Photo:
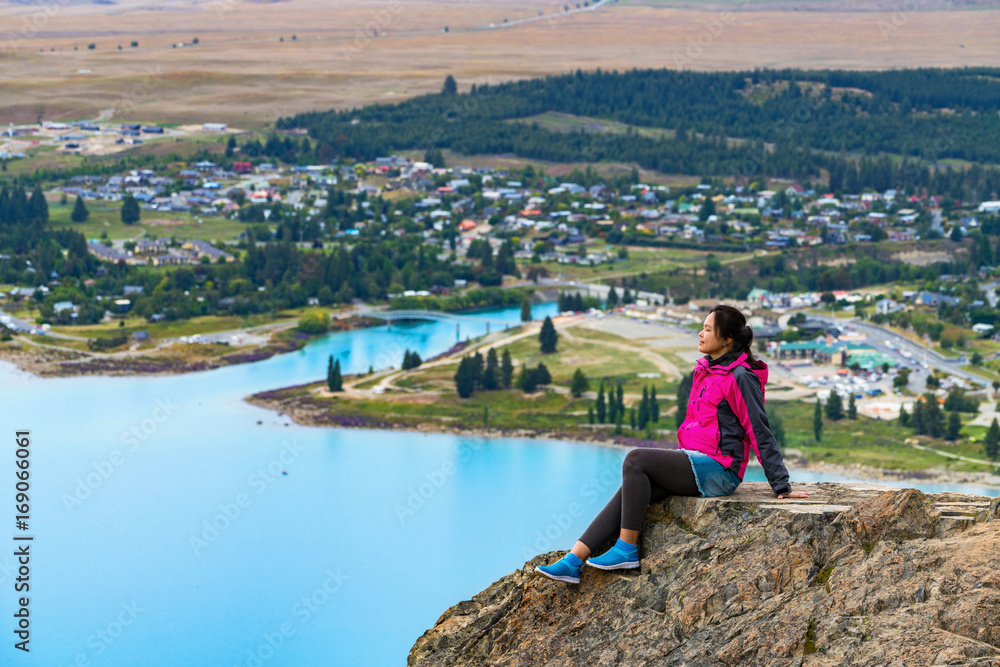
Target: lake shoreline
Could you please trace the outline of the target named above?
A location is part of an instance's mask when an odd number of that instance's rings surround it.
[[[59,346],[57,338],[43,344],[19,337],[0,345],[0,360],[12,363],[21,370],[43,378],[94,376],[118,377],[125,376],[166,376],[203,371],[266,360],[277,355],[301,350],[314,339],[337,332],[383,326],[381,321],[361,316],[352,315],[336,319],[329,330],[320,334],[287,333],[293,326],[269,333],[267,342],[262,345],[237,347],[223,354],[207,355],[199,353],[212,350],[212,343],[187,343],[188,349],[180,352],[181,357],[170,353],[171,345],[161,348],[104,353],[78,350]]]
[[[274,390],[259,392],[243,399],[247,403],[276,412],[278,416],[286,416],[300,426],[404,431],[426,434],[433,433],[488,438],[519,438],[557,440],[630,449],[638,447],[676,449],[676,438],[649,440],[580,431],[573,431],[493,428],[441,422],[426,422],[412,424],[347,415],[340,416],[296,403],[295,398],[304,388],[317,383],[306,383]],[[796,470],[824,473],[867,482],[890,484],[911,481],[947,484],[978,484],[1000,488],[1000,475],[982,472],[955,472],[942,469],[904,470],[884,469],[860,465],[836,465],[795,456],[792,449],[784,460],[793,482]],[[759,462],[752,458],[747,467],[760,468]]]
[[[278,416],[287,416],[298,425],[313,427],[387,430],[429,434],[445,434],[489,438],[520,438],[561,440],[626,448],[642,447],[659,448],[672,443],[662,440],[649,440],[625,436],[617,436],[579,431],[494,428],[453,423],[426,421],[415,424],[350,415],[336,415],[325,411],[317,410],[292,402],[298,391],[317,383],[311,382],[258,393],[244,397],[244,401],[252,405],[276,412]]]
[[[91,376],[119,377],[124,376],[159,376],[178,375],[264,360],[276,355],[303,349],[305,341],[281,339],[253,349],[233,352],[228,354],[189,361],[161,354],[157,355],[155,350],[110,354],[98,354],[65,348],[33,345],[29,343],[16,346],[6,345],[0,347],[0,360],[10,362],[21,370],[42,378],[57,378]]]

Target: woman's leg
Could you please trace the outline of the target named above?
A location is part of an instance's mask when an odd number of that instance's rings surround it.
[[[670,495],[698,496],[699,492],[690,460],[684,452],[677,450],[647,449],[632,449],[626,456],[623,466],[623,488],[621,518],[621,537],[624,541],[635,544],[646,509],[653,499],[653,490],[658,487]]]
[[[698,495],[697,487],[688,457],[683,452],[671,450],[648,450],[632,449],[626,456],[623,466],[623,484],[586,530],[571,550],[580,560],[585,560],[602,544],[616,535],[633,544],[637,542],[638,530],[646,509],[651,502],[656,502],[670,495]],[[638,512],[638,519],[633,518]]]

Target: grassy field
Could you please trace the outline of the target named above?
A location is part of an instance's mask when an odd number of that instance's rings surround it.
[[[195,238],[209,240],[236,240],[239,233],[247,228],[245,223],[215,216],[196,216],[189,213],[173,212],[161,213],[143,210],[141,220],[133,225],[126,225],[121,222],[119,202],[86,202],[90,215],[85,223],[73,223],[70,218],[75,199],[70,199],[66,206],[55,202],[49,205],[50,214],[49,227],[69,227],[84,234],[87,239],[99,239],[104,232],[110,240],[139,238],[144,235],[151,238],[172,237],[182,240]]]
[[[515,365],[515,381],[521,366],[535,367],[541,362],[548,368],[553,380],[552,385],[569,388],[571,379],[577,368],[583,371],[590,383],[590,389],[596,392],[602,378],[608,389],[620,381],[626,394],[639,395],[644,387],[655,386],[659,397],[676,395],[678,381],[670,376],[648,359],[638,355],[642,346],[615,335],[572,326],[573,335],[585,340],[570,340],[563,336],[559,340],[556,353],[542,355],[536,335],[522,338],[496,349],[501,357],[504,347],[509,350]],[[400,387],[455,394],[454,377],[458,361],[449,364],[420,368],[405,374],[394,383]],[[639,378],[639,373],[659,373],[659,378]],[[360,388],[368,388],[377,383],[377,379],[361,383]],[[622,350],[618,345],[624,345],[635,350],[635,355]]]
[[[433,402],[425,402],[419,397],[388,401],[381,399],[353,399],[325,398],[321,404],[340,415],[349,416],[362,416],[380,420],[389,420],[415,425],[432,422],[461,425],[474,428],[479,427],[544,430],[559,430],[587,428],[587,408],[593,401],[550,392],[526,394],[516,390],[489,392],[478,392],[468,399],[461,399],[455,394],[440,397]],[[484,418],[484,407],[488,411]]]
[[[923,11],[943,6],[939,0],[922,3],[888,39],[879,30],[880,22],[894,26],[899,6],[843,0],[752,3],[733,12],[721,38],[713,38],[690,59],[685,51],[731,3],[624,0],[568,16],[552,16],[503,28],[504,22],[560,12],[564,3],[541,4],[527,1],[442,3],[428,0],[383,4],[312,0],[289,3],[232,3],[207,0],[151,6],[141,0],[120,0],[114,4],[72,3],[48,13],[31,4],[12,3],[0,7],[0,20],[12,26],[44,24],[44,30],[11,31],[10,43],[0,55],[0,76],[7,83],[0,110],[3,121],[28,122],[96,117],[104,109],[116,120],[157,123],[224,121],[235,127],[256,128],[295,112],[389,102],[439,90],[446,75],[453,74],[461,87],[594,68],[679,67],[707,70],[751,69],[755,67],[858,68],[994,65],[996,57],[995,30],[1000,14],[991,0],[963,4],[980,11]]]
[[[650,248],[631,245],[628,249],[628,257],[612,263],[589,266],[551,262],[543,262],[536,264],[525,264],[526,269],[535,266],[544,268],[552,275],[560,275],[570,280],[579,281],[594,281],[601,282],[633,275],[665,274],[676,269],[682,269],[686,274],[675,276],[677,282],[690,281],[692,272],[696,267],[703,275],[706,256],[713,253],[704,251],[673,248]],[[714,253],[724,266],[748,261],[754,257],[754,253]],[[589,244],[586,252],[604,252],[609,250],[602,244]],[[669,280],[666,275],[663,280]]]
[[[770,403],[770,411],[781,415],[787,435],[786,447],[800,450],[808,460],[839,465],[859,464],[876,468],[913,471],[934,468],[968,472],[989,472],[992,467],[959,461],[910,447],[902,442],[907,438],[916,437],[912,429],[901,427],[898,421],[880,421],[861,417],[857,420],[824,421],[821,441],[817,443],[813,436],[813,404],[796,401]],[[962,431],[963,439],[953,443],[924,436],[919,436],[920,444],[951,453],[978,459],[986,459],[981,440],[985,433],[985,428],[966,425]],[[977,437],[980,442],[970,442],[968,437]],[[971,420],[971,415],[963,415],[963,421]]]

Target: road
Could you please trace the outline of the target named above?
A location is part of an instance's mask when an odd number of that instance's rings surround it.
[[[5,324],[10,328],[19,332],[32,333],[45,336],[56,339],[84,341],[88,338],[50,332],[43,332],[39,325],[19,318],[0,310],[0,317]],[[9,323],[6,319],[9,318]]]
[[[984,378],[959,367],[960,359],[944,357],[938,353],[880,326],[867,322],[863,322],[856,319],[844,320],[819,316],[811,316],[813,318],[842,328],[849,325],[855,330],[868,336],[869,345],[913,370],[910,380],[911,388],[916,386],[919,391],[923,391],[928,370],[919,365],[914,365],[916,361],[926,363],[929,368],[933,368],[963,379],[977,386],[990,387],[990,382]],[[901,351],[906,350],[913,356],[910,360],[890,349],[883,343],[886,339]]]

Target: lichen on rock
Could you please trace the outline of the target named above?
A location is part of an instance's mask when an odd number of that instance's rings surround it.
[[[797,484],[795,489],[811,491],[810,499],[775,499],[765,483],[743,483],[734,495],[720,498],[673,497],[649,507],[640,534],[640,570],[609,572],[583,567],[580,585],[570,585],[533,574],[533,567],[558,560],[566,551],[540,554],[471,599],[452,606],[414,643],[407,662],[412,667],[458,666],[661,665],[1000,665],[1000,499],[964,494],[924,494],[915,490],[846,483]]]

